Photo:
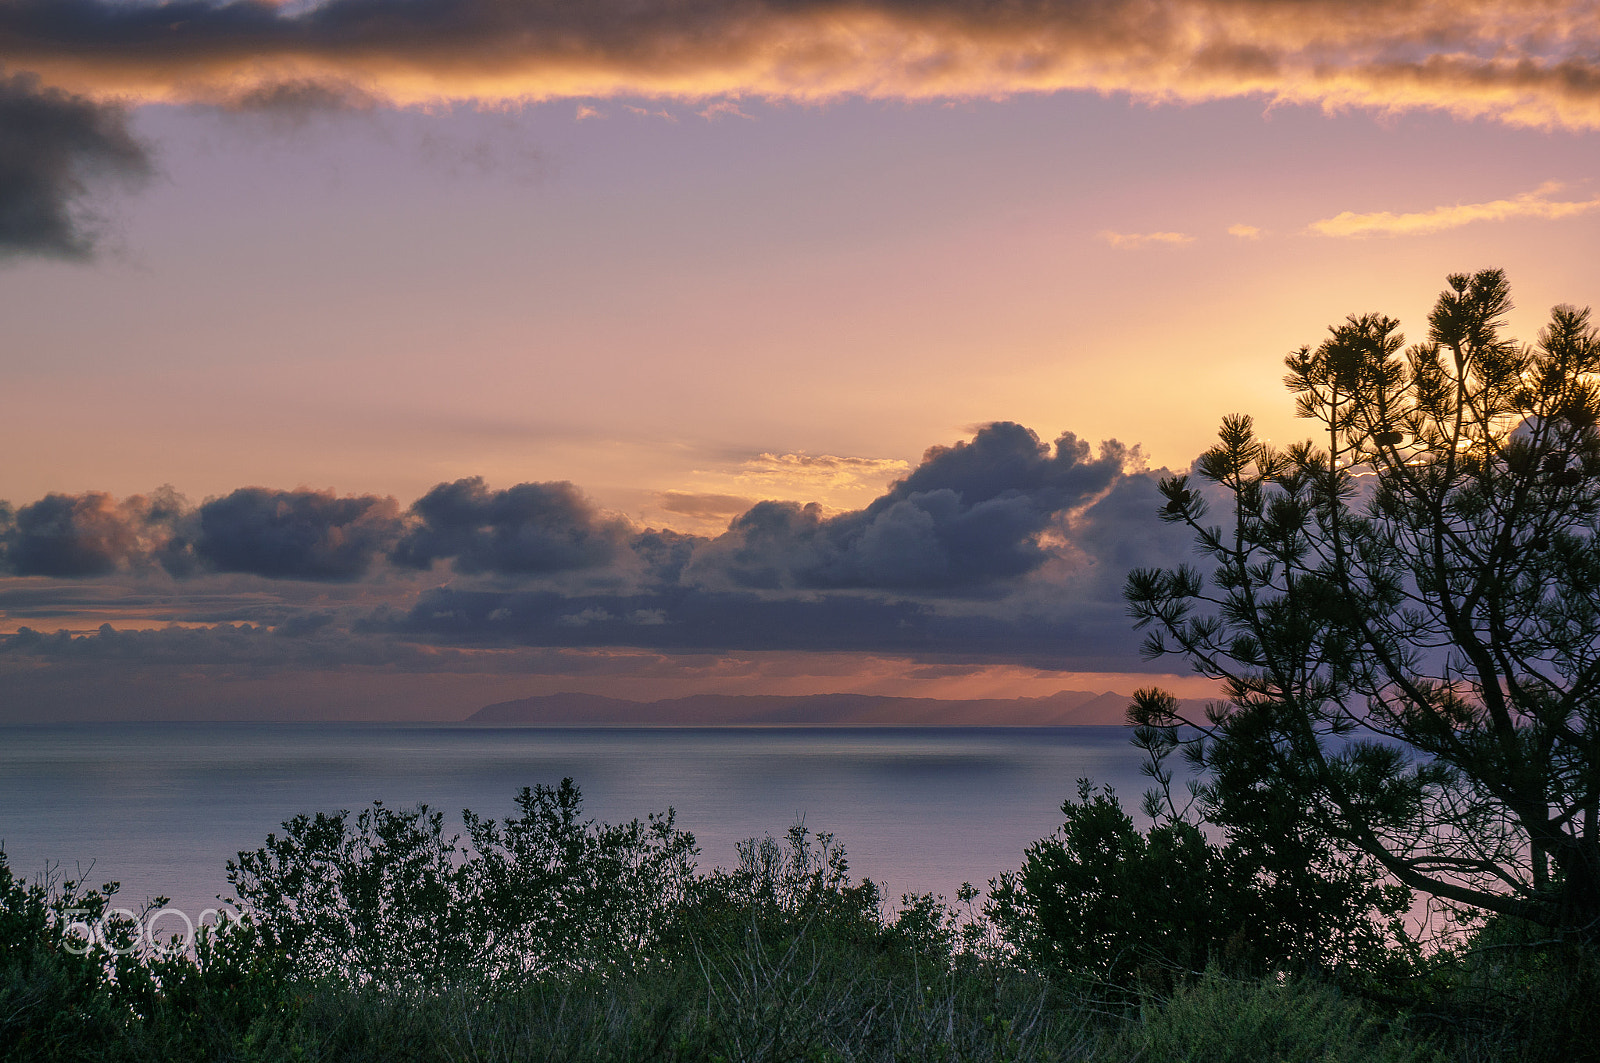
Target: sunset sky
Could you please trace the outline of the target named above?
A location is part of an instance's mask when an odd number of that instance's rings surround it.
[[[1283,356],[1354,312],[1385,311],[1415,339],[1447,273],[1503,266],[1514,288],[1513,333],[1530,342],[1553,304],[1600,300],[1600,3],[1512,2],[801,0],[344,0],[237,3],[0,0],[0,498],[8,499],[0,596],[0,721],[135,717],[460,718],[488,701],[571,689],[646,699],[705,691],[1007,697],[1165,682],[1184,695],[1204,692],[1177,660],[1142,662],[1119,592],[1128,568],[1188,560],[1187,537],[1156,520],[1158,477],[1188,468],[1228,412],[1248,412],[1279,442],[1305,434],[1281,382]]]

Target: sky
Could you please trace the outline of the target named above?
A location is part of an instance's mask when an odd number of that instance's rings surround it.
[[[1191,697],[1207,691],[1179,659],[1143,660],[1120,595],[1128,569],[1190,560],[1187,538],[1157,520],[1159,478],[1189,469],[1227,413],[1249,413],[1275,442],[1305,435],[1282,384],[1282,357],[1355,312],[1397,316],[1414,340],[1447,274],[1502,266],[1518,301],[1512,332],[1530,342],[1555,303],[1592,304],[1600,291],[1600,4],[1270,1],[939,2],[367,0],[255,3],[0,0],[0,499],[0,720],[245,717],[458,719],[488,702],[570,689],[646,700],[698,692],[1008,697],[1162,684]]]

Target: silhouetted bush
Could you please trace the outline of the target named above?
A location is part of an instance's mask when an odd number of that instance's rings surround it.
[[[1555,1063],[1596,1057],[1600,1043],[1600,954],[1588,943],[1515,918],[1498,916],[1479,921],[1461,943],[1438,954],[1428,980],[1415,987],[1414,1010],[1428,1025],[1453,1039],[1465,1052],[1482,1059],[1514,1059],[1522,1063]]]
[[[1129,1029],[1122,1042],[1131,1058],[1207,1063],[1247,1063],[1300,1060],[1322,1063],[1430,1063],[1447,1058],[1439,1048],[1396,1035],[1392,1025],[1370,1007],[1326,984],[1290,980],[1229,978],[1212,969],[1196,981],[1178,988],[1160,1007],[1149,1009],[1141,1023]]]
[[[594,969],[608,964],[634,962],[665,932],[694,877],[694,836],[674,827],[672,813],[614,826],[581,819],[581,791],[567,778],[557,787],[525,788],[515,797],[519,815],[499,821],[464,812],[469,845],[443,831],[443,814],[426,808],[390,809],[380,802],[354,816],[345,811],[295,817],[255,851],[242,852],[227,867],[239,901],[266,943],[290,958],[301,975],[337,975],[390,988],[436,988],[469,978],[477,981]]]
[[[1142,971],[1201,971],[1232,931],[1222,855],[1192,823],[1169,823],[1141,833],[1110,790],[1095,791],[1086,779],[1079,784],[1078,799],[1062,803],[1066,821],[1057,833],[1030,846],[1020,872],[1003,874],[993,886],[989,910],[1007,940],[1021,952],[1029,965],[1056,972],[1082,974],[1120,988],[1133,985]]]
[[[1350,982],[1392,984],[1413,974],[1419,956],[1398,922],[1410,902],[1408,892],[1387,887],[1373,867],[1343,860],[1313,837],[1276,833],[1268,799],[1261,802],[1254,821],[1234,806],[1234,819],[1225,827],[1207,824],[1216,841],[1194,823],[1169,815],[1141,833],[1111,790],[1096,790],[1082,779],[1076,799],[1063,802],[1064,824],[1055,834],[1029,847],[1019,872],[1003,874],[993,885],[988,911],[1002,935],[1033,968],[1085,978],[1112,991],[1161,992],[1214,965],[1234,974],[1313,973]]]
[[[119,965],[107,947],[72,931],[75,924],[92,925],[106,915],[117,890],[114,883],[97,890],[85,889],[81,882],[53,877],[30,885],[12,875],[5,852],[0,849],[0,1047],[0,1053],[11,1059],[62,1060],[88,1057],[99,1045],[113,1042],[124,1022],[120,1004]],[[127,933],[126,921],[113,919],[106,922],[112,948],[122,943]]]

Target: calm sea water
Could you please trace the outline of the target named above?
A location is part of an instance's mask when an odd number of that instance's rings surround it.
[[[461,808],[504,817],[518,788],[573,777],[583,790],[586,814],[613,823],[672,807],[702,847],[701,866],[729,865],[740,839],[783,832],[800,817],[811,829],[831,831],[845,844],[853,872],[884,882],[891,897],[905,891],[952,893],[963,880],[978,884],[1019,865],[1026,846],[1060,825],[1060,804],[1082,776],[1115,786],[1131,812],[1147,784],[1125,728],[971,729],[557,729],[320,724],[131,724],[0,727],[0,837],[15,873],[31,876],[51,861],[70,871],[93,860],[92,881],[121,880],[125,902],[167,895],[176,907],[197,913],[227,891],[224,862],[297,813],[361,808],[377,798],[392,806],[425,803],[458,819]]]

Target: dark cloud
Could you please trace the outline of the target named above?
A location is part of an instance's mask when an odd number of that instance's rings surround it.
[[[680,653],[757,650],[868,651],[936,660],[995,660],[1100,670],[1136,670],[1142,667],[1120,592],[1128,568],[1165,563],[1188,552],[1188,536],[1156,519],[1162,503],[1154,474],[1141,470],[1136,453],[1112,442],[1095,451],[1068,433],[1049,446],[1020,424],[998,423],[981,428],[970,441],[931,448],[917,467],[864,509],[828,517],[817,507],[784,502],[758,502],[715,539],[655,531],[634,533],[612,563],[646,574],[630,591],[497,590],[454,587],[427,591],[408,612],[374,619],[372,629],[443,645],[585,647],[626,646]]]
[[[195,556],[216,571],[248,573],[273,579],[350,580],[359,578],[394,544],[401,531],[398,509],[393,499],[368,496],[337,497],[332,491],[287,491],[255,487],[239,489],[225,497],[207,501],[198,509],[197,533],[192,545]]]
[[[356,667],[407,670],[483,669],[491,666],[469,652],[427,647],[370,634],[355,634],[318,611],[307,611],[300,619],[273,626],[246,623],[119,630],[106,623],[91,633],[58,630],[50,634],[25,627],[10,635],[0,635],[0,658],[30,658],[83,667],[101,667],[118,664],[145,669],[205,667],[219,675],[274,672],[286,669],[333,670]]]
[[[334,624],[336,619],[333,613],[325,611],[310,611],[289,618],[275,628],[274,633],[280,637],[293,638],[302,638],[316,634]]]
[[[1205,570],[1209,563],[1195,551],[1192,532],[1184,523],[1168,524],[1157,517],[1167,503],[1157,487],[1162,474],[1144,473],[1123,477],[1092,505],[1075,514],[1067,523],[1065,549],[1076,562],[1072,584],[1079,595],[1120,604],[1125,577],[1134,568],[1186,564]],[[1198,475],[1190,481],[1201,495],[1209,494]]]
[[[490,491],[481,477],[438,485],[413,505],[411,512],[417,522],[396,545],[391,558],[399,565],[426,569],[438,560],[451,559],[456,572],[537,575],[602,567],[614,561],[634,532],[625,520],[603,516],[570,482],[522,483],[501,491]]]
[[[979,430],[972,441],[930,448],[920,465],[865,509],[825,518],[817,505],[763,501],[733,521],[728,532],[704,549],[695,561],[697,576],[712,579],[719,573],[738,586],[766,589],[803,588],[869,588],[938,591],[980,589],[1024,576],[1044,563],[1051,554],[1039,539],[1066,512],[1091,503],[1122,477],[1134,455],[1116,443],[1105,444],[1098,456],[1069,432],[1049,448],[1031,431],[1014,423],[994,423]]]
[[[10,616],[61,618],[85,615],[104,615],[108,612],[125,610],[129,603],[148,604],[151,598],[132,594],[125,588],[106,588],[103,584],[87,583],[63,583],[56,580],[7,580],[0,584],[0,611]]]
[[[1393,113],[1416,108],[1537,128],[1600,129],[1600,27],[1547,0],[1463,4],[1440,0],[1384,4],[1371,0],[1149,0],[1135,4],[1096,0],[857,0],[708,0],[647,4],[631,0],[325,0],[307,4],[239,0],[0,0],[0,63],[13,74],[0,73],[0,252],[83,257],[94,243],[83,197],[97,177],[143,177],[151,167],[128,127],[126,107],[149,102],[207,104],[298,125],[313,114],[397,105],[513,104],[562,98],[668,97],[705,102],[701,115],[737,114],[740,98],[817,101],[854,96],[899,100],[1003,97],[1015,93],[1085,91],[1159,101],[1241,98]],[[548,161],[534,148],[510,153],[494,137],[466,144],[432,140],[425,151],[455,170],[510,169],[526,181],[542,177]]]
[[[168,487],[147,496],[134,496],[118,502],[105,493],[91,492],[80,495],[49,494],[41,500],[21,507],[6,525],[4,538],[6,565],[17,575],[73,578],[106,575],[121,569],[143,567],[166,561],[171,555],[176,526],[181,519],[184,500]]]
[[[132,531],[108,494],[94,493],[78,497],[53,494],[20,510],[7,547],[11,566],[18,574],[66,577],[102,575],[114,571],[134,546]]]
[[[577,683],[608,682],[624,676],[644,680],[724,673],[720,658],[679,653],[527,647],[486,649],[429,645],[386,634],[357,634],[335,621],[295,630],[295,625],[224,624],[135,630],[43,631],[28,629],[0,637],[0,723],[147,719],[460,720],[485,705],[527,695],[530,677],[568,677]]]
[[[1141,670],[1144,666],[1120,603],[1081,611],[947,613],[926,602],[846,593],[774,597],[751,592],[718,592],[695,588],[673,588],[638,594],[569,596],[551,592],[495,592],[441,588],[424,593],[408,614],[375,620],[363,630],[388,632],[441,645],[572,647],[625,646],[674,652],[781,651],[876,652],[924,659],[1011,662],[1045,667],[1090,670]]]
[[[242,488],[192,509],[171,488],[119,501],[104,493],[51,494],[12,513],[0,502],[0,538],[9,570],[21,576],[92,577],[157,565],[180,578],[205,572],[246,573],[273,579],[348,581],[367,575],[375,562],[390,555],[400,566],[423,569],[448,558],[458,572],[527,576],[606,567],[631,547],[656,578],[676,578],[698,539],[667,531],[637,531],[623,519],[602,515],[570,483],[524,484],[492,492],[477,478],[439,485],[415,503],[405,520],[393,499],[368,495],[341,497],[330,491]]]
[[[337,497],[333,492],[244,488],[194,509],[168,486],[144,496],[132,496],[120,502],[99,491],[75,495],[53,494],[0,517],[7,568],[16,575],[82,578],[158,567],[179,578],[208,571],[247,573],[274,579],[334,581],[358,579],[394,545],[402,530],[395,500],[373,496]]]
[[[449,672],[524,674],[532,672],[580,674],[607,670],[607,656],[556,648],[520,647],[505,651],[431,645],[395,636],[391,630],[370,622],[355,630],[327,612],[310,610],[274,626],[246,623],[178,625],[139,629],[118,629],[107,623],[91,631],[59,629],[51,633],[24,626],[12,634],[0,634],[0,676],[16,674],[3,669],[34,668],[41,662],[78,673],[89,671],[115,676],[117,668],[137,669],[148,675],[200,668],[213,677],[268,675],[285,671],[331,672],[355,668],[410,673]],[[629,654],[634,665],[647,655]]]
[[[360,87],[347,82],[310,79],[291,79],[254,85],[223,101],[223,106],[229,110],[258,113],[295,122],[303,121],[317,114],[336,112],[372,110],[379,101]]]
[[[262,650],[272,648],[265,639],[268,629],[248,624],[166,628],[120,631],[105,623],[90,635],[61,630],[49,634],[24,626],[14,634],[0,637],[0,655],[35,657],[83,662],[121,661],[148,664],[161,660],[180,660],[186,663],[238,663],[262,657]]]
[[[91,185],[99,179],[140,179],[151,171],[145,150],[128,129],[126,109],[42,86],[36,76],[26,73],[6,74],[0,69],[0,254],[36,254],[82,259],[91,252],[95,238],[82,206]]]
[[[679,583],[685,570],[692,560],[694,553],[706,540],[701,537],[668,530],[649,529],[634,535],[629,544],[633,553],[643,564],[645,578],[653,583],[670,585]]]

